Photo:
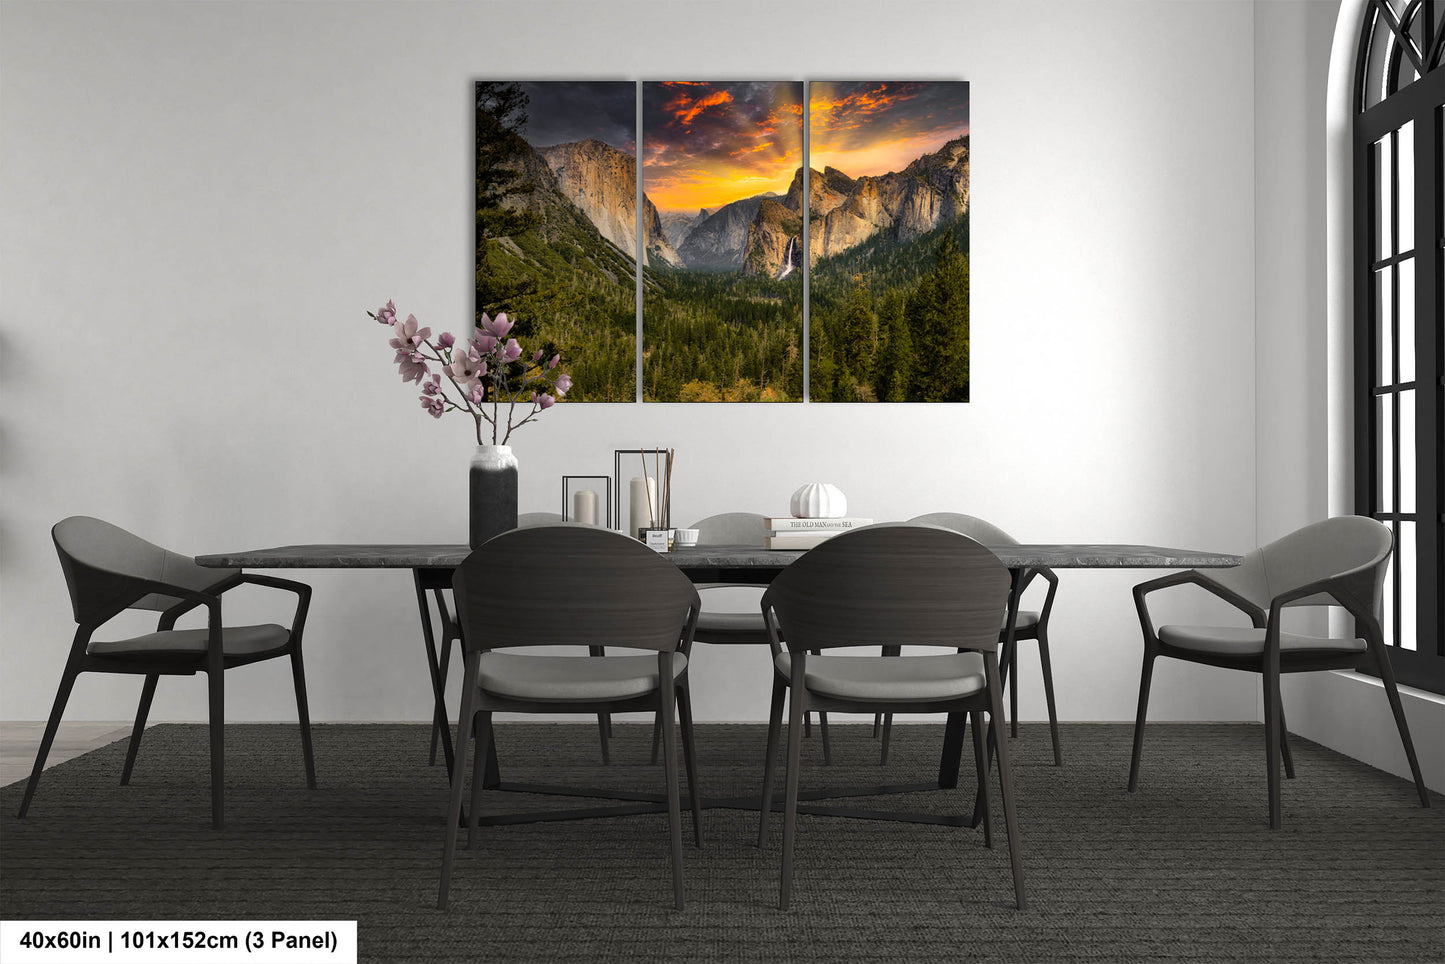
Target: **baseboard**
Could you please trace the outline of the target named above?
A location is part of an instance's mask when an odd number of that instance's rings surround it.
[[[1382,770],[1409,779],[1409,768],[1383,686],[1378,679],[1350,671],[1290,675],[1281,680],[1285,714],[1290,731]],[[1426,785],[1434,791],[1445,791],[1445,697],[1402,685],[1401,700]]]

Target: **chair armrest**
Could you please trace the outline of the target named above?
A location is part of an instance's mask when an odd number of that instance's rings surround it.
[[[274,576],[243,572],[236,577],[233,585],[250,584],[292,592],[297,596],[297,603],[290,630],[290,641],[293,648],[299,650],[313,588],[306,583]]]
[[[1379,633],[1379,622],[1366,601],[1350,590],[1352,577],[1359,576],[1374,567],[1377,563],[1369,563],[1283,592],[1271,598],[1267,625],[1266,656],[1272,646],[1277,651],[1279,643],[1280,621],[1283,608],[1295,601],[1317,595],[1326,595],[1334,600],[1357,620],[1364,623],[1372,636]]]
[[[1165,575],[1136,585],[1133,592],[1142,629],[1147,643],[1158,644],[1158,639],[1148,609],[1145,597],[1149,594],[1161,589],[1188,584],[1199,586],[1249,616],[1256,628],[1265,628],[1265,614],[1260,608],[1237,594],[1216,583],[1198,570],[1190,569]]]
[[[1047,630],[1047,625],[1052,608],[1059,583],[1058,577],[1050,568],[1040,567],[1034,571],[1047,582],[1049,587],[1046,594],[1045,601],[1040,613],[1039,622],[1040,626]]]

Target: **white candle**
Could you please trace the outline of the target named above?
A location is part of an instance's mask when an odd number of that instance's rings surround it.
[[[573,517],[572,521],[593,526],[598,525],[599,509],[599,497],[597,491],[586,489],[574,492],[573,503]]]
[[[651,476],[632,478],[630,484],[630,528],[627,534],[636,538],[639,529],[654,527],[654,508],[657,504],[656,481]]]

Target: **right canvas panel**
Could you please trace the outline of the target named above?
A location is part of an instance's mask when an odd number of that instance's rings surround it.
[[[967,82],[868,82],[814,82],[809,85],[809,277],[810,399],[816,402],[969,401],[969,86]]]

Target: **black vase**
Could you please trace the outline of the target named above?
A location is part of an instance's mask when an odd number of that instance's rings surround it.
[[[517,526],[518,463],[509,445],[481,445],[471,461],[469,484],[469,546],[474,549],[500,533],[513,529]]]

